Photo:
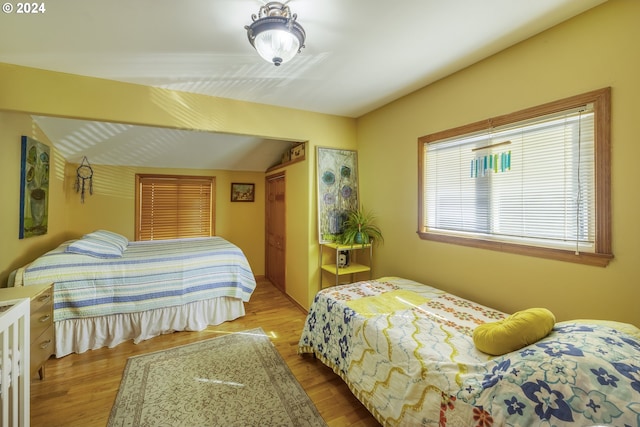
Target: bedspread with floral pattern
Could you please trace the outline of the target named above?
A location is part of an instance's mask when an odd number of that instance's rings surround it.
[[[549,335],[536,343],[499,357],[493,357],[476,350],[471,334],[476,325],[505,318],[506,314],[431,287],[401,278],[384,278],[325,289],[318,293],[309,312],[299,344],[299,353],[313,353],[342,377],[356,396],[383,425],[460,426],[589,426],[598,425],[639,427],[640,423],[640,330],[631,325],[612,322],[582,320],[557,323]]]

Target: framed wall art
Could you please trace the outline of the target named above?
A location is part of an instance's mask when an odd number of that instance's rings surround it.
[[[49,176],[50,162],[50,147],[26,136],[21,137],[21,167],[20,190],[20,214],[19,239],[46,234],[48,227]]]
[[[254,202],[255,198],[255,184],[251,183],[231,183],[231,202]]]
[[[357,154],[356,150],[348,150],[317,147],[317,178],[319,243],[334,243],[342,232],[342,224],[346,219],[348,211],[358,208],[358,185]]]

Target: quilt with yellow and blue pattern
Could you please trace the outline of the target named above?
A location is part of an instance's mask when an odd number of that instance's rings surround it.
[[[343,378],[354,394],[381,423],[386,426],[547,426],[640,426],[640,330],[632,325],[615,322],[581,320],[558,322],[550,334],[532,345],[498,357],[489,356],[476,349],[471,335],[477,325],[506,318],[507,314],[422,284],[401,278],[384,278],[324,289],[318,293],[309,311],[299,343],[299,353],[313,353]]]

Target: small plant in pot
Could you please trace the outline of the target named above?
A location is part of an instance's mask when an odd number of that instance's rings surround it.
[[[345,245],[366,244],[370,243],[372,240],[378,242],[385,242],[380,228],[374,223],[375,217],[372,212],[368,212],[363,209],[354,209],[347,212],[347,217],[343,224],[343,229],[340,238],[340,243]]]

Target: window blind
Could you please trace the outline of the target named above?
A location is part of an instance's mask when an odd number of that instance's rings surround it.
[[[138,176],[138,198],[139,204],[138,215],[137,240],[153,240],[211,236],[213,219],[212,205],[214,185],[214,177]]]
[[[538,246],[594,252],[595,230],[595,175],[594,166],[595,132],[593,104],[588,105],[476,133],[457,136],[424,144],[424,169],[425,195],[423,199],[424,226],[427,231]]]

